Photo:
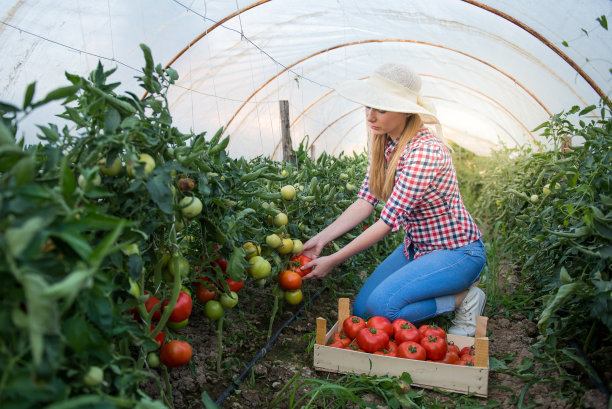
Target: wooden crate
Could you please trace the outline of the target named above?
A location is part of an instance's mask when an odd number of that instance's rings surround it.
[[[475,351],[474,366],[461,366],[378,355],[326,346],[330,337],[341,329],[343,321],[350,316],[349,298],[340,298],[338,320],[326,334],[326,320],[322,318],[317,318],[317,336],[314,348],[314,367],[318,370],[337,373],[351,373],[371,375],[377,375],[400,376],[405,372],[409,373],[415,386],[426,388],[437,388],[448,391],[486,397],[488,392],[488,376],[489,372],[488,361],[488,340],[486,333],[487,317],[479,316],[477,322],[476,336],[474,338],[448,334],[448,340],[454,342],[460,349],[464,347],[474,345]]]

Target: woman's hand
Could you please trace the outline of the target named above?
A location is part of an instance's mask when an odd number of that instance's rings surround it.
[[[312,279],[321,278],[327,275],[337,264],[334,260],[332,256],[322,256],[314,259],[310,262],[301,267],[304,269],[312,268],[312,271],[308,274],[302,277],[303,280],[308,280]]]
[[[324,247],[326,243],[315,236],[304,243],[302,250],[300,254],[302,254],[314,260],[318,257]]]

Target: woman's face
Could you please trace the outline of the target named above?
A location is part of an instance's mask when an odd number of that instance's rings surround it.
[[[369,127],[375,134],[388,134],[393,139],[399,137],[405,126],[408,118],[411,114],[395,112],[384,111],[369,107],[365,107],[366,111],[366,118]]]

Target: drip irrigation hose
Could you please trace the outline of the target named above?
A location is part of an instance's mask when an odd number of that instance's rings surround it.
[[[585,363],[588,375],[590,379],[593,384],[599,391],[603,393],[608,401],[610,400],[610,392],[599,374],[596,370],[592,365],[590,361],[586,356],[580,345],[574,340],[570,341],[570,343],[576,350],[577,354]]]
[[[255,356],[239,376],[234,379],[231,383],[215,402],[220,407],[221,407],[226,398],[230,395],[235,388],[240,385],[242,381],[248,374],[254,365],[259,359],[263,358],[266,354],[274,345],[283,330],[295,320],[305,308],[311,304],[327,287],[323,285],[316,293],[312,295],[308,301],[301,305],[297,311],[275,332],[268,342]]]

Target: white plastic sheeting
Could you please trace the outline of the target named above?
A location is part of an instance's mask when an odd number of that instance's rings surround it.
[[[342,80],[365,77],[384,61],[408,62],[423,76],[423,93],[435,103],[445,137],[477,153],[486,154],[500,145],[517,146],[544,140],[532,130],[551,115],[576,105],[598,104],[602,94],[609,95],[612,88],[611,72],[612,36],[596,19],[612,17],[612,2],[605,0],[576,1],[572,0],[496,0],[477,2],[470,0],[386,0],[377,2],[356,0],[261,0],[257,2],[240,0],[3,0],[0,4],[0,48],[3,52],[0,67],[0,100],[20,106],[27,85],[36,80],[38,99],[54,88],[67,84],[64,71],[87,76],[101,60],[106,69],[118,67],[112,79],[123,83],[121,89],[143,94],[134,78],[145,63],[138,45],[145,42],[152,50],[155,62],[166,66],[170,61],[181,77],[168,94],[175,125],[184,132],[213,132],[223,125],[231,136],[229,151],[232,156],[281,156],[279,100],[289,100],[291,129],[294,147],[306,138],[316,154],[361,151],[367,146],[363,109],[335,94],[334,87]],[[62,110],[54,104],[23,119],[20,129],[29,143],[36,142],[36,123],[58,122],[53,116]]]

